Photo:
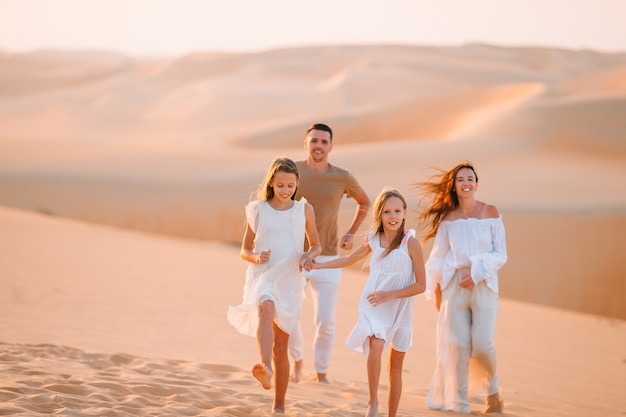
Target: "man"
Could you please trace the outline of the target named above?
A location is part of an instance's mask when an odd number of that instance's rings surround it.
[[[317,227],[323,252],[316,260],[323,262],[337,257],[339,247],[345,250],[352,250],[354,235],[366,217],[371,204],[370,200],[356,179],[349,171],[330,164],[327,157],[333,146],[331,128],[324,124],[315,124],[308,128],[304,144],[307,153],[305,161],[296,161],[299,170],[300,180],[296,198],[305,197],[314,208]],[[327,375],[335,337],[335,312],[342,269],[321,269],[304,273],[313,301],[315,330],[314,345],[314,364],[317,382],[329,383]],[[303,336],[299,322],[289,339],[289,348],[295,363],[291,379],[297,383],[300,379],[303,367]],[[357,206],[352,223],[346,233],[338,240],[338,217],[341,201],[344,196],[355,199]]]

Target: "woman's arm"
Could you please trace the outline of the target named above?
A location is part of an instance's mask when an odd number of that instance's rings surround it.
[[[448,222],[442,221],[437,231],[429,257],[425,264],[426,276],[426,286],[425,295],[427,300],[432,299],[434,295],[436,298],[436,289],[442,279],[443,267],[450,248],[448,234]]]
[[[442,292],[440,284],[437,284],[437,285],[434,292],[435,292],[435,304],[437,311],[439,311],[441,306],[442,296]]]
[[[496,276],[498,271],[507,261],[508,256],[506,246],[506,239],[504,225],[502,219],[494,206],[495,211],[493,215],[498,215],[491,226],[489,239],[491,239],[491,250],[470,257],[471,263],[471,278],[476,285],[481,281]]]

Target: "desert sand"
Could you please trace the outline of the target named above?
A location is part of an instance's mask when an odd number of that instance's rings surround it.
[[[352,170],[373,199],[383,186],[394,186],[404,193],[414,211],[419,206],[415,183],[465,158],[478,167],[480,199],[497,205],[506,225],[509,261],[500,274],[501,308],[496,338],[506,416],[616,416],[626,414],[626,316],[623,236],[626,231],[626,55],[536,48],[509,48],[475,45],[453,48],[389,46],[295,48],[251,54],[200,54],[151,61],[98,51],[38,51],[22,55],[0,52],[0,415],[127,416],[262,416],[270,414],[272,396],[249,373],[258,356],[254,339],[239,334],[226,322],[226,309],[240,301],[245,264],[238,256],[244,224],[243,210],[273,156],[304,157],[303,136],[310,123],[327,122],[336,130],[331,162]],[[340,294],[337,335],[329,386],[313,382],[310,345],[305,353],[305,381],[288,386],[287,416],[363,416],[367,402],[366,357],[347,350],[342,343],[356,320],[358,296],[368,273],[355,266],[345,271]],[[414,321],[414,344],[405,361],[404,392],[399,411],[401,416],[442,415],[425,407],[425,398],[434,363],[435,308],[418,295]],[[307,299],[303,312],[305,338],[312,340],[311,308]],[[344,227],[351,218],[353,206],[346,200],[340,221]],[[471,410],[482,411],[482,397],[472,397]]]

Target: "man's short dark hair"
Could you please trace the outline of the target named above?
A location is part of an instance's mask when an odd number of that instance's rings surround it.
[[[308,129],[306,133],[307,135],[313,130],[318,130],[328,132],[330,135],[330,139],[332,143],[332,141],[333,133],[331,128],[327,125],[322,123],[318,123],[311,125]]]

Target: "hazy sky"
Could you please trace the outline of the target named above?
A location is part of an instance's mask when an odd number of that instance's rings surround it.
[[[108,49],[136,55],[175,55],[199,51],[255,51],[285,47],[321,44],[381,44],[454,45],[476,42],[516,46],[546,46],[573,49],[592,49],[610,52],[626,51],[626,0],[315,0],[89,0],[0,0],[0,49],[17,52],[43,48],[84,49]]]

